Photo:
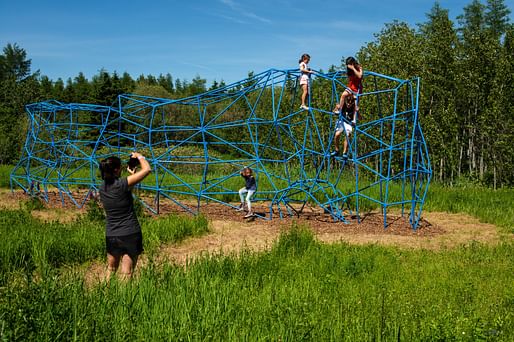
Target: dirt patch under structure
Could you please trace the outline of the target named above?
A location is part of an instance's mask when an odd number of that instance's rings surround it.
[[[220,204],[210,203],[201,207],[201,213],[211,221],[211,233],[201,237],[183,242],[180,249],[188,249],[184,245],[191,244],[192,248],[207,251],[231,251],[239,249],[242,244],[251,249],[262,249],[270,246],[279,235],[281,231],[290,227],[293,223],[309,227],[319,241],[327,243],[342,241],[359,244],[372,243],[401,246],[412,248],[430,248],[450,247],[475,241],[488,244],[496,244],[506,235],[493,225],[483,223],[467,214],[454,214],[442,212],[424,212],[417,229],[413,230],[408,221],[407,215],[402,216],[399,211],[389,211],[387,217],[387,227],[384,228],[383,215],[378,212],[362,213],[359,219],[351,215],[346,216],[347,222],[336,222],[327,214],[318,208],[306,206],[298,216],[283,216],[282,220],[275,211],[272,221],[259,218],[251,220],[243,219],[244,213]],[[68,222],[85,213],[85,208],[77,209],[74,203],[62,197],[56,192],[48,192],[48,202],[42,202],[45,208],[40,210],[32,210],[33,216],[43,221],[51,221]],[[0,189],[0,209],[17,209],[23,206],[23,203],[29,201],[30,197],[21,191],[13,191]],[[181,207],[165,202],[161,204],[161,215],[180,212],[190,216]],[[261,212],[264,216],[268,215],[266,206],[257,204],[253,207],[257,213]],[[205,240],[205,246],[193,240]],[[79,197],[84,197],[84,193],[77,193]],[[506,238],[513,238],[510,234]]]
[[[374,213],[369,214],[358,223],[327,222],[307,220],[301,218],[277,220],[273,222],[258,220],[251,222],[241,220],[211,219],[211,232],[199,238],[191,238],[176,245],[170,245],[163,247],[160,253],[162,257],[179,264],[185,264],[187,260],[204,254],[231,253],[237,253],[244,249],[259,251],[268,249],[279,236],[282,231],[289,228],[293,222],[310,227],[316,239],[323,243],[332,243],[343,242],[360,245],[369,244],[374,244],[406,248],[438,250],[442,248],[451,248],[476,241],[480,243],[496,245],[505,238],[512,238],[512,236],[505,236],[500,233],[496,226],[482,223],[477,219],[465,214],[434,213],[424,213],[424,219],[417,231],[413,231],[405,218],[397,217],[388,227],[384,228],[381,215]]]

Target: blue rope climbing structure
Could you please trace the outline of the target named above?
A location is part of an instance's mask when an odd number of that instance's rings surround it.
[[[368,71],[364,72],[364,91],[358,95],[359,111],[353,133],[345,137],[349,144],[347,157],[333,156],[335,125],[338,118],[332,111],[347,83],[346,72],[317,73],[310,82],[309,110],[300,109],[299,70],[269,70],[224,87],[182,99],[167,99],[130,94],[120,95],[112,106],[105,106],[47,101],[26,105],[29,126],[21,159],[11,173],[11,186],[47,200],[49,192],[58,193],[63,203],[69,201],[81,208],[98,189],[100,182],[98,164],[101,159],[116,154],[125,161],[133,150],[141,151],[151,163],[153,171],[134,193],[145,207],[157,214],[165,204],[196,214],[208,203],[218,203],[231,210],[239,203],[237,191],[244,183],[239,173],[243,167],[252,167],[259,188],[254,199],[259,217],[266,219],[301,214],[307,206],[316,207],[336,221],[347,221],[352,217],[360,219],[361,213],[379,207],[383,215],[384,227],[388,226],[387,212],[390,207],[399,207],[403,216],[407,215],[414,230],[418,227],[432,173],[426,143],[418,119],[419,79],[404,80]]]

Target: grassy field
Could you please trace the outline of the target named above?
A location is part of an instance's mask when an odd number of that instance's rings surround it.
[[[86,215],[71,223],[44,223],[32,217],[31,210],[40,208],[37,201],[30,201],[19,210],[0,210],[0,336],[2,341],[29,340],[113,340],[195,340],[369,341],[514,341],[514,242],[510,239],[494,246],[472,243],[441,251],[411,250],[376,245],[356,246],[340,243],[328,245],[317,243],[307,228],[294,225],[277,240],[271,250],[259,253],[244,251],[237,255],[207,255],[186,265],[158,264],[159,246],[202,234],[208,230],[208,221],[205,217],[175,216],[142,219],[147,263],[132,282],[87,283],[84,273],[90,263],[104,263],[104,225],[99,209],[92,206]],[[514,189],[491,190],[474,186],[451,188],[432,183],[424,210],[466,213],[514,233]]]
[[[514,296],[512,264],[514,257],[514,244],[508,243],[494,248],[474,244],[443,252],[409,251],[372,245],[358,247],[345,244],[323,245],[316,243],[308,229],[294,227],[288,233],[284,233],[270,251],[259,254],[244,252],[237,256],[216,256],[199,259],[187,267],[149,264],[131,283],[110,282],[87,287],[80,272],[64,272],[48,267],[37,278],[16,277],[0,291],[0,336],[5,340],[211,340],[303,340],[390,341],[406,340],[510,341],[514,338]]]

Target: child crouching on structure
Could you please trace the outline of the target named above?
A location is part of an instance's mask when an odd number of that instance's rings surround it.
[[[252,217],[254,214],[251,207],[251,198],[256,191],[257,187],[256,186],[256,181],[253,175],[252,176],[252,171],[249,167],[245,167],[240,173],[245,180],[245,187],[241,188],[239,192],[241,203],[237,211],[244,211],[245,199],[245,193],[246,195],[246,201],[248,213],[243,217],[247,218]]]
[[[353,127],[356,123],[356,119],[357,113],[356,109],[355,96],[347,96],[345,99],[344,105],[341,112],[339,117],[336,123],[336,130],[334,140],[335,148],[331,155],[334,156],[339,156],[339,151],[340,137],[343,132],[345,132],[345,139],[343,145],[343,153],[342,155],[343,159],[347,159],[348,144],[348,140],[350,136],[353,131]],[[344,117],[346,120],[343,119],[343,115]]]

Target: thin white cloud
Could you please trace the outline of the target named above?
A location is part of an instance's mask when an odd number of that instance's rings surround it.
[[[271,20],[270,20],[255,13],[251,11],[232,0],[220,0],[220,2],[230,8],[230,10],[234,11],[237,15],[247,17],[247,18],[269,24],[271,23]]]
[[[343,37],[345,36],[335,38],[324,35],[305,35],[301,36],[295,35],[277,35],[276,37],[281,40],[288,42],[293,46],[297,46],[300,47],[305,46],[310,47],[317,46],[332,47],[336,48],[341,45],[348,41],[347,37]]]
[[[210,14],[227,20],[230,21],[234,22],[238,24],[246,24],[249,23],[245,21],[235,17],[220,13],[215,13],[211,12]]]
[[[365,22],[359,21],[359,22],[343,20],[336,21],[332,21],[328,23],[329,28],[336,29],[347,30],[351,32],[375,32],[380,29],[381,25],[376,24],[378,23]]]
[[[184,61],[174,61],[177,63],[183,65],[189,66],[200,69],[212,71],[214,71],[216,70],[212,68],[205,65],[193,63],[188,62]]]
[[[234,1],[230,0],[220,0],[220,2],[232,8],[232,9],[236,9],[237,5]]]

